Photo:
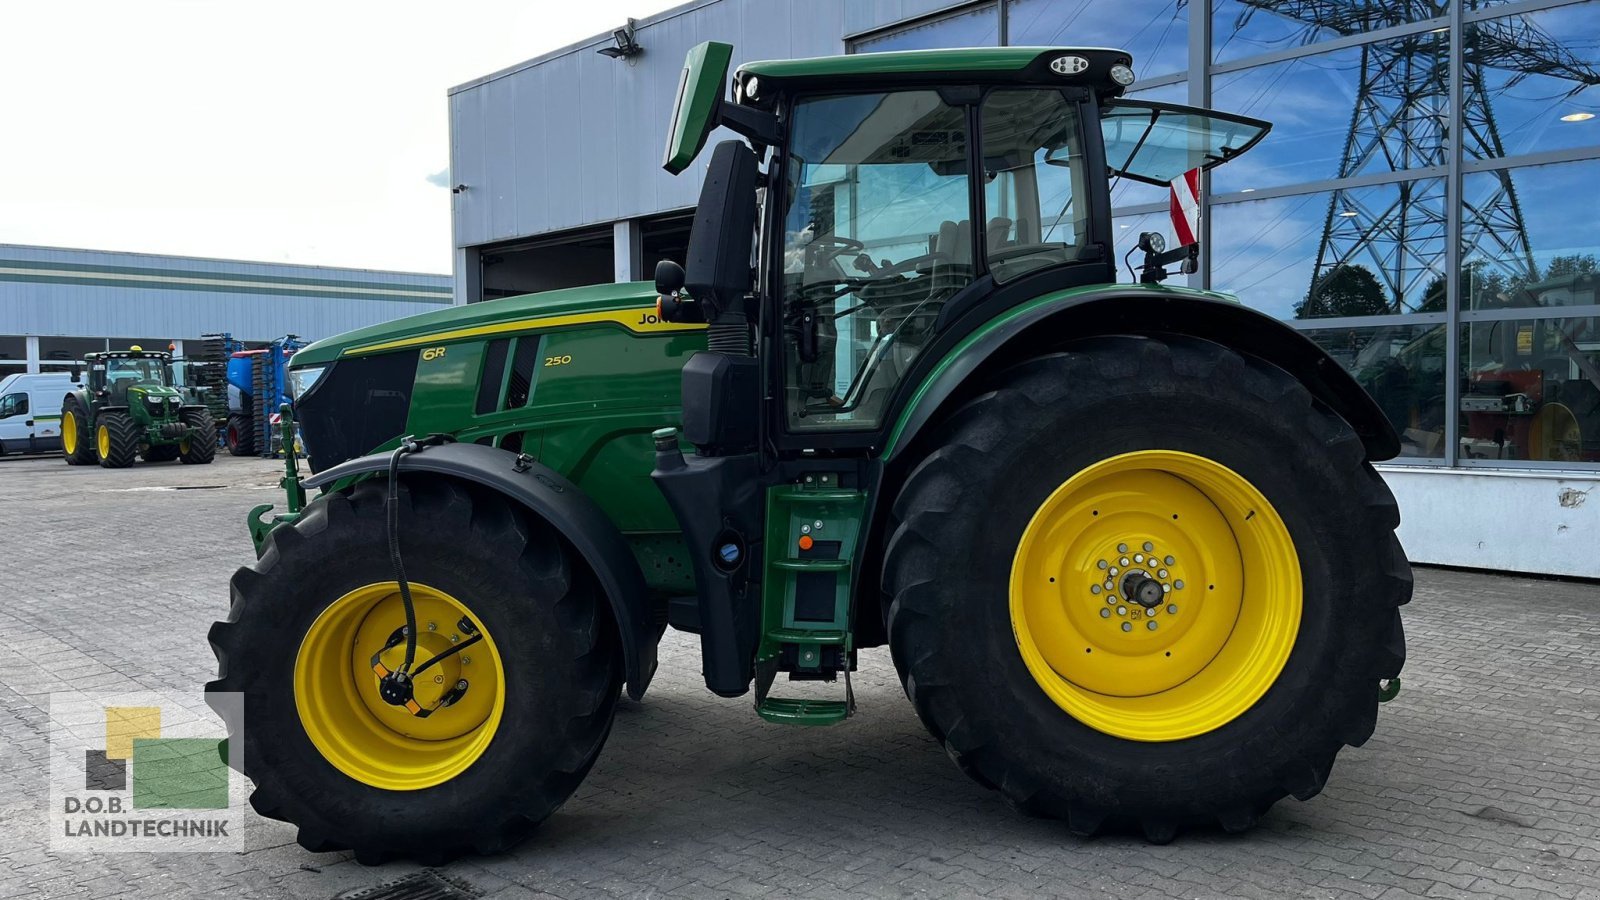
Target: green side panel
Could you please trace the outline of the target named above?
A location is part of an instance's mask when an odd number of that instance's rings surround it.
[[[1077,300],[1116,287],[1115,285],[1090,285],[1045,294],[1007,309],[968,335],[943,357],[922,381],[894,425],[884,446],[881,457],[890,460],[900,448],[905,430],[932,387],[944,373],[959,362],[978,343],[990,334],[1015,319],[1041,307]],[[1230,295],[1165,285],[1143,285],[1152,294],[1166,294],[1177,297],[1238,302],[1237,298]]]
[[[849,620],[850,586],[866,495],[858,491],[838,489],[837,476],[816,476],[819,480],[810,484],[774,486],[768,489],[765,543],[766,571],[763,586],[762,637],[757,650],[757,663],[775,660],[783,644],[801,644],[800,668],[807,668],[805,654],[808,646],[837,645],[850,648]],[[802,615],[798,599],[803,590],[817,591],[817,585],[827,585],[831,591],[831,604],[812,602],[810,615]],[[800,549],[803,538],[813,541],[810,552]]]
[[[676,519],[649,475],[654,465],[653,429],[681,425],[681,370],[688,357],[705,348],[704,328],[657,330],[642,320],[644,307],[625,306],[624,325],[614,318],[550,326],[594,310],[616,307],[615,290],[581,306],[568,299],[554,315],[526,317],[526,306],[510,304],[500,322],[475,318],[473,328],[516,324],[516,329],[442,341],[429,337],[416,345],[383,352],[417,354],[417,370],[405,431],[411,434],[446,433],[459,440],[517,449],[565,475],[594,500],[632,543],[651,587],[670,593],[691,593],[694,586]],[[504,364],[490,392],[494,408],[478,412],[481,380],[494,375],[485,366],[490,341],[507,340]],[[356,341],[408,340],[419,335],[409,325],[389,335],[370,334]],[[525,380],[527,400],[513,407],[513,380]],[[436,332],[462,328],[459,319],[435,325]],[[392,451],[396,439],[368,452]]]
[[[722,99],[733,48],[727,43],[708,41],[691,49],[687,55],[675,103],[662,165],[665,170],[675,176],[685,170],[702,149],[710,133],[716,126],[716,114]]]
[[[998,47],[881,52],[828,57],[750,62],[741,66],[739,71],[743,76],[755,75],[764,78],[797,78],[861,76],[903,73],[953,73],[1013,72],[1025,68],[1044,53],[1060,53],[1062,48],[1020,47]]]

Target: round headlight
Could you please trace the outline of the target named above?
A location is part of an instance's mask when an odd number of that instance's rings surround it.
[[[757,76],[749,76],[744,83],[744,90],[745,96],[751,99],[756,99],[758,95],[759,85]]]
[[[1110,72],[1111,78],[1117,83],[1122,86],[1130,85],[1136,79],[1133,71],[1129,66],[1118,64],[1111,67]]]

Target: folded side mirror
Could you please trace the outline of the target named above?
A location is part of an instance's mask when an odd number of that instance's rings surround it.
[[[655,289],[659,295],[671,295],[681,290],[685,283],[686,276],[683,267],[673,260],[663,259],[656,264],[654,276]]]

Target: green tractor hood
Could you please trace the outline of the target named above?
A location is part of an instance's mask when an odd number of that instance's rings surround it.
[[[596,285],[524,295],[465,305],[454,306],[352,331],[315,342],[294,354],[290,363],[291,369],[325,365],[345,357],[409,348],[440,345],[542,328],[608,322],[637,333],[698,330],[704,325],[666,323],[653,314],[657,295],[652,284],[645,282]]]

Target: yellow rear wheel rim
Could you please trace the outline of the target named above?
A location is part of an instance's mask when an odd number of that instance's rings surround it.
[[[96,433],[97,449],[101,457],[109,457],[111,450],[111,441],[108,426],[103,424],[98,426]]]
[[[1010,616],[1019,650],[1036,683],[1060,708],[1090,727],[1120,738],[1150,742],[1179,740],[1216,730],[1244,713],[1267,692],[1286,664],[1298,633],[1302,607],[1301,573],[1293,541],[1279,514],[1250,481],[1214,460],[1179,451],[1151,450],[1117,455],[1080,471],[1055,490],[1036,511],[1018,544],[1010,579]]]
[[[294,693],[299,720],[313,744],[334,767],[363,784],[386,790],[419,790],[455,779],[482,756],[498,729],[504,710],[504,670],[500,654],[488,630],[464,603],[444,591],[411,581],[410,585],[419,631],[413,668],[471,636],[459,625],[465,617],[481,632],[483,639],[422,672],[413,684],[418,705],[430,709],[462,679],[469,685],[459,700],[422,719],[381,699],[371,658],[406,621],[396,582],[368,584],[343,595],[319,615],[303,638],[294,665]],[[404,659],[404,642],[382,653],[381,660],[391,669],[398,669]]]
[[[78,427],[75,414],[70,410],[63,413],[62,426],[62,433],[63,447],[67,456],[76,455],[78,448]]]

